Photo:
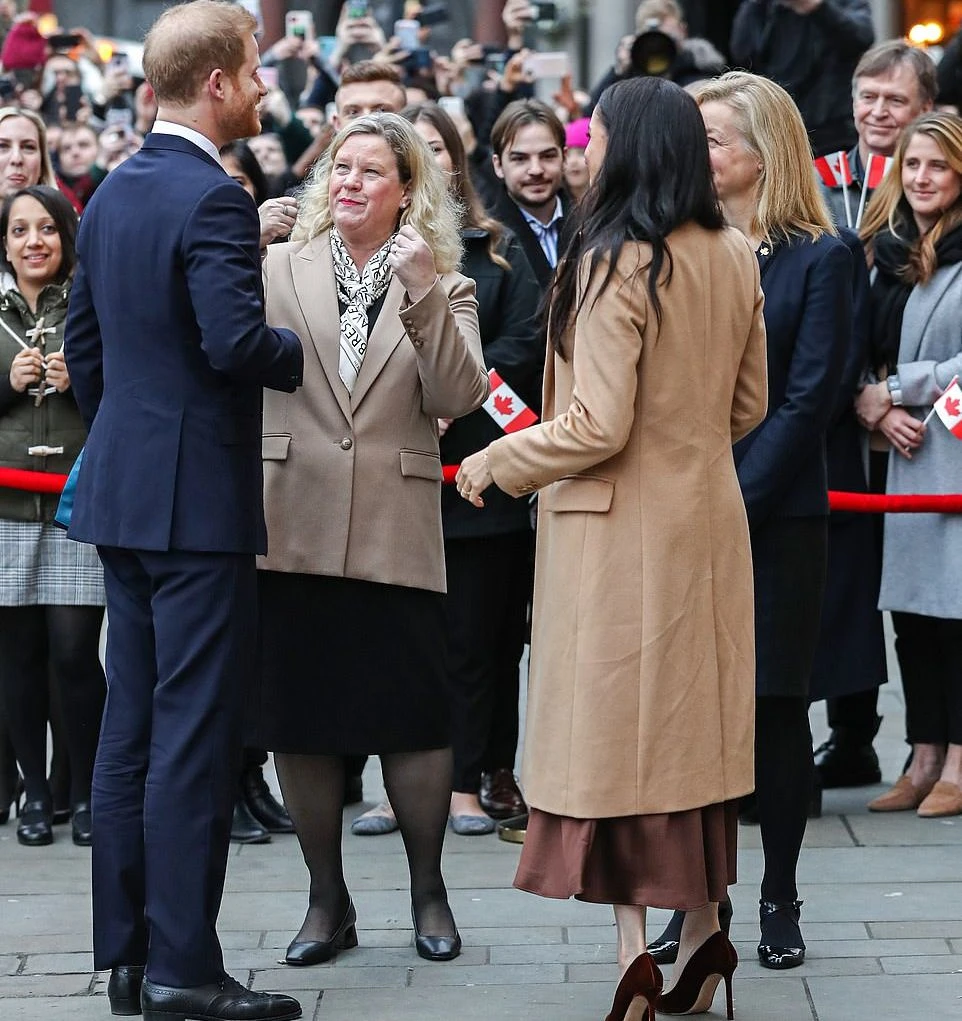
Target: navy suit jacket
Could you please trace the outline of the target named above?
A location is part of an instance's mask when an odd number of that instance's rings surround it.
[[[297,335],[265,326],[257,212],[251,198],[213,159],[189,141],[173,135],[150,134],[141,151],[111,173],[86,207],[78,237],[78,265],[65,328],[65,355],[74,394],[89,431],[68,535],[81,541],[139,550],[262,553],[266,550],[260,441],[262,387],[292,392],[302,377],[303,355]]]
[[[768,357],[769,407],[765,420],[734,447],[735,465],[752,528],[771,518],[827,515],[828,511],[825,439],[838,399],[845,361],[851,343],[853,314],[853,254],[841,239],[825,234],[816,242],[801,237],[775,246],[771,254],[760,258]]]

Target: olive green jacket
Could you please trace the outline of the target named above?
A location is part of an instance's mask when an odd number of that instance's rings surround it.
[[[39,296],[37,314],[32,313],[22,295],[15,289],[7,290],[0,298],[0,405],[0,467],[64,474],[68,473],[85,440],[86,431],[71,391],[47,394],[37,407],[34,394],[16,392],[10,384],[10,370],[14,358],[21,348],[9,331],[31,346],[40,346],[45,353],[59,351],[62,346],[69,291],[69,283],[46,286]],[[0,518],[21,521],[52,521],[60,499],[56,494],[41,494],[0,486]],[[52,329],[39,341],[26,336],[27,331],[35,327],[39,319],[43,319],[43,329]],[[31,447],[63,447],[62,453],[29,454]]]

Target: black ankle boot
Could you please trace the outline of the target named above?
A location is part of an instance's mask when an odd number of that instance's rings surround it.
[[[878,757],[872,744],[882,720],[880,716],[875,719],[874,727],[856,728],[840,726],[832,730],[828,739],[814,751],[815,771],[824,789],[873,785],[881,782],[881,772]]]
[[[259,823],[270,833],[286,834],[295,832],[293,823],[285,807],[273,795],[264,777],[262,766],[249,766],[244,770],[241,780],[242,795],[250,812]]]
[[[799,928],[801,901],[782,903],[775,903],[761,900],[759,912],[760,916],[761,940],[757,949],[759,960],[763,967],[779,970],[798,967],[805,962],[805,945]]]

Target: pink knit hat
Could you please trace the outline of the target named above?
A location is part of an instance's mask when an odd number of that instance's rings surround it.
[[[13,23],[4,41],[0,57],[4,70],[30,69],[40,67],[45,63],[47,48],[46,39],[39,33],[35,21],[29,20]]]
[[[583,149],[587,147],[589,139],[588,130],[590,122],[590,118],[582,118],[567,124],[565,129],[566,145],[569,148],[579,148]]]

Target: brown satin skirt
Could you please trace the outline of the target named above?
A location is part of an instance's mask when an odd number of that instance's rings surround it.
[[[524,844],[513,886],[549,898],[566,899],[572,897],[586,902],[691,910],[725,899],[728,886],[736,881],[737,857],[738,800],[734,800],[681,812],[596,819],[574,819],[531,808]]]

